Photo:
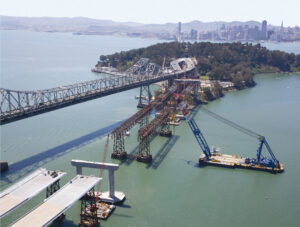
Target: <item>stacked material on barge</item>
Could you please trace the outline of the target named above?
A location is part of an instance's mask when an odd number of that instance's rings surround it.
[[[217,153],[212,153],[212,157],[211,155],[209,159],[203,154],[202,153],[199,159],[199,165],[202,166],[207,165],[224,167],[231,168],[241,168],[257,170],[270,172],[275,173],[280,173],[284,171],[284,165],[282,164],[277,165],[273,166],[270,163],[269,166],[263,165],[263,163],[259,164],[256,163],[256,159],[252,159],[248,164],[248,157],[245,158],[234,155],[229,155]]]
[[[112,213],[115,210],[116,206],[111,204],[109,204],[102,202],[98,202],[96,206],[97,206],[97,218],[102,220],[106,220]],[[87,214],[92,215],[91,212],[92,209],[91,206],[87,206],[85,212]]]

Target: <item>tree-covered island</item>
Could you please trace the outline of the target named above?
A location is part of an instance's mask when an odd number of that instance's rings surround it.
[[[237,90],[255,86],[253,76],[258,73],[271,72],[293,72],[300,71],[300,54],[288,53],[276,50],[272,51],[258,44],[244,43],[213,43],[207,42],[185,43],[170,42],[168,43],[161,43],[144,48],[135,49],[116,53],[109,55],[101,55],[96,67],[107,66],[115,67],[122,72],[131,66],[142,57],[148,58],[153,62],[162,65],[165,58],[165,65],[169,65],[170,61],[184,56],[195,57],[198,63],[196,66],[199,73],[203,78],[208,78],[214,80],[232,82]],[[220,89],[216,84],[212,90],[214,94]],[[208,96],[210,91],[204,90]]]

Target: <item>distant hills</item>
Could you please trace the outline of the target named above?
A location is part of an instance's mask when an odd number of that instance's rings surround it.
[[[178,27],[178,23],[154,24],[146,24],[130,22],[117,22],[109,20],[100,20],[82,17],[67,18],[41,17],[22,17],[0,16],[0,30],[25,30],[41,32],[71,32],[75,34],[88,34],[109,35],[146,37],[152,37],[169,39],[173,39],[177,33]],[[182,32],[188,33],[192,29],[198,30],[199,32],[219,29],[223,24],[226,26],[242,26],[247,25],[251,27],[257,26],[261,27],[261,23],[256,21],[241,22],[237,21],[231,22],[202,22],[197,20],[187,23],[182,23]]]

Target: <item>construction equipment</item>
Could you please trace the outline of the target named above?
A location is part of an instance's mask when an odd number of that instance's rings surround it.
[[[201,148],[207,159],[209,159],[211,155],[210,149],[202,133],[198,127],[196,123],[193,118],[189,118],[191,119],[187,120],[190,127],[198,143]]]
[[[251,159],[248,157],[244,158],[233,155],[224,155],[216,152],[216,150],[211,151],[202,133],[194,120],[191,116],[186,117],[189,125],[198,143],[204,154],[200,156],[199,161],[199,166],[204,164],[220,166],[233,168],[237,167],[242,168],[253,169],[258,170],[269,171],[273,173],[284,172],[284,167],[276,158],[265,137],[261,135],[243,127],[208,110],[202,107],[201,110],[214,118],[242,132],[250,136],[257,138],[260,142],[259,147],[257,151],[257,157]],[[270,154],[271,158],[263,157],[262,152],[264,146],[266,147],[269,154]]]

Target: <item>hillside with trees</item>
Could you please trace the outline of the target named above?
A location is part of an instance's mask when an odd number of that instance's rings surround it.
[[[162,65],[165,57],[167,66],[174,58],[187,57],[194,57],[198,60],[197,69],[201,76],[202,75],[208,76],[211,80],[232,81],[237,89],[241,89],[254,86],[255,84],[253,77],[255,73],[266,72],[291,72],[300,71],[300,55],[296,55],[292,53],[287,53],[280,51],[272,51],[258,44],[254,45],[250,43],[213,43],[207,42],[185,43],[170,42],[168,43],[161,43],[144,48],[130,50],[120,52],[110,55],[101,55],[100,60],[96,66],[113,66],[121,71],[125,70],[131,66],[142,57],[148,58],[153,62]]]

